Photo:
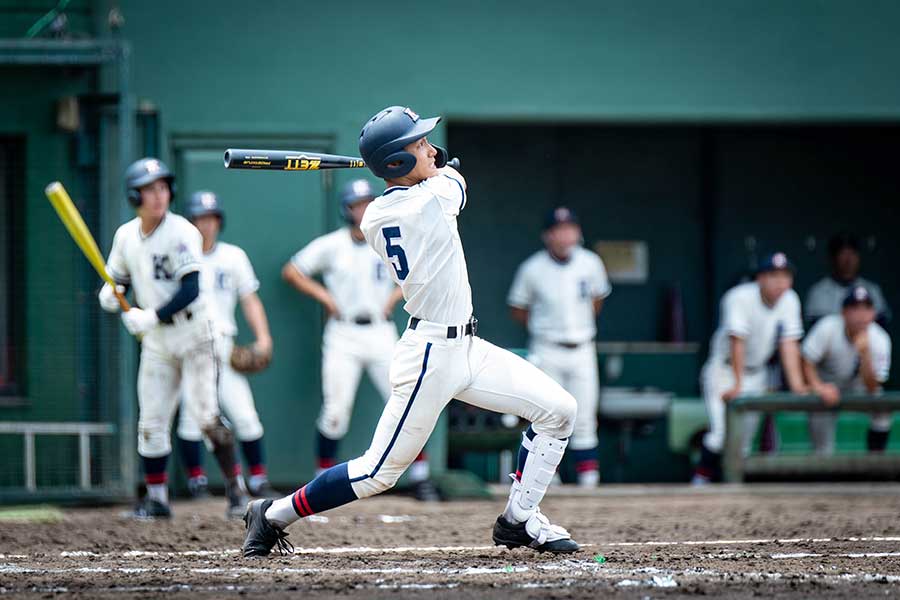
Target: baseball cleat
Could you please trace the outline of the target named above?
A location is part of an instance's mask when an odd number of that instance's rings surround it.
[[[426,479],[415,484],[413,491],[415,499],[422,502],[438,502],[442,500],[438,489],[430,480]]]
[[[286,539],[288,534],[281,529],[274,526],[265,518],[265,513],[273,501],[269,499],[260,499],[249,503],[243,517],[247,533],[242,548],[243,557],[264,557],[269,555],[273,547],[277,547],[280,554],[292,554],[294,549],[291,543]]]
[[[203,499],[209,497],[208,480],[205,475],[188,478],[187,486],[188,492],[191,499]]]
[[[227,507],[226,510],[226,518],[235,519],[242,518],[246,507],[250,500],[249,496],[238,486],[229,486],[226,490]]]
[[[572,540],[568,532],[562,527],[550,524],[546,516],[536,511],[528,521],[517,524],[510,523],[502,515],[498,517],[493,529],[492,539],[495,545],[503,545],[510,549],[518,547],[528,547],[540,552],[563,553],[573,553],[580,549],[579,545]]]
[[[268,481],[265,481],[254,488],[249,488],[249,491],[252,496],[256,498],[275,499],[282,497],[284,495],[275,490]]]
[[[132,517],[140,519],[156,519],[163,518],[167,519],[171,517],[171,511],[168,505],[145,496],[135,508]]]

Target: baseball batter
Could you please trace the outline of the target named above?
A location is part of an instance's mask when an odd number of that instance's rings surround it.
[[[393,282],[384,264],[368,245],[359,226],[366,209],[375,197],[371,184],[363,178],[347,183],[341,194],[341,214],[347,226],[315,239],[294,255],[282,270],[283,278],[299,291],[320,302],[329,318],[324,330],[322,346],[322,375],[323,403],[317,422],[317,475],[335,465],[339,442],[348,431],[355,398],[362,373],[364,369],[386,402],[391,394],[389,370],[397,333],[390,314],[401,297],[401,291]],[[428,480],[428,464],[423,453],[415,461],[410,474],[417,495],[423,499],[436,500],[436,490]],[[312,277],[323,276],[324,286]]]
[[[138,379],[138,453],[142,457],[147,494],[134,513],[140,517],[170,517],[166,480],[166,463],[171,450],[170,428],[182,382],[189,398],[186,406],[211,444],[226,481],[229,511],[235,512],[245,500],[239,480],[234,474],[235,461],[233,436],[220,419],[216,392],[217,364],[212,321],[200,285],[202,243],[199,231],[184,218],[168,211],[175,179],[165,164],[154,158],[144,158],[130,165],[125,176],[129,200],[136,209],[138,217],[117,228],[107,263],[110,276],[124,289],[132,286],[137,305],[147,308],[132,308],[120,316],[127,330],[142,341]],[[101,308],[114,313],[119,307],[112,287],[105,283],[99,294]]]
[[[578,404],[578,410],[568,450],[575,464],[579,486],[595,487],[599,481],[597,419],[597,408],[599,393],[599,375],[594,339],[596,335],[596,320],[611,289],[604,264],[597,254],[581,247],[582,233],[576,214],[568,208],[561,207],[551,210],[546,216],[542,238],[546,248],[530,256],[518,269],[507,298],[513,319],[527,327],[530,338],[528,358],[574,396]]]
[[[209,302],[215,327],[219,377],[217,386],[220,406],[239,441],[249,472],[248,485],[251,495],[262,497],[272,497],[276,495],[268,481],[264,457],[263,428],[256,410],[250,386],[245,375],[234,370],[229,360],[238,330],[234,311],[238,302],[255,339],[254,347],[262,355],[272,355],[272,341],[264,307],[258,295],[259,283],[249,259],[240,247],[218,240],[219,234],[224,226],[224,214],[216,194],[210,191],[200,191],[192,194],[187,215],[201,233],[203,247],[201,285]],[[180,410],[178,433],[182,457],[189,474],[189,488],[196,494],[205,487],[206,476],[202,464],[202,435],[199,426],[189,410]],[[183,389],[183,397],[187,399],[190,389]]]
[[[803,330],[799,297],[792,288],[794,268],[783,253],[777,252],[762,261],[754,281],[741,284],[727,291],[721,302],[719,315],[720,323],[711,340],[709,357],[701,372],[701,385],[711,426],[702,441],[701,458],[692,481],[695,485],[703,485],[718,477],[726,431],[726,403],[741,395],[762,395],[768,388],[767,362],[778,350],[790,391],[801,394],[806,392],[801,370],[799,343]],[[747,413],[743,424],[742,445],[745,454],[749,453],[750,445],[760,421],[760,413]]]
[[[891,339],[885,330],[875,322],[876,310],[873,297],[865,286],[859,285],[850,290],[843,301],[841,314],[826,316],[817,321],[804,340],[802,346],[804,372],[813,392],[821,396],[826,406],[833,407],[838,405],[843,394],[878,394],[889,375],[891,355]],[[837,413],[830,411],[809,414],[810,436],[816,453],[833,454]],[[891,423],[891,413],[876,413],[872,415],[866,444],[870,451],[883,451],[887,444]]]
[[[538,508],[562,457],[575,423],[576,405],[574,398],[553,380],[530,363],[475,336],[471,294],[465,258],[457,226],[457,215],[467,206],[466,182],[456,170],[446,166],[447,152],[431,145],[426,138],[441,118],[423,119],[409,108],[393,106],[376,113],[363,127],[360,137],[360,152],[368,167],[387,183],[387,189],[367,208],[361,226],[367,242],[381,258],[395,282],[401,287],[410,323],[395,348],[390,371],[392,394],[379,421],[369,450],[359,458],[332,467],[293,494],[282,499],[253,501],[244,517],[248,532],[242,549],[245,556],[266,556],[276,544],[281,550],[286,544],[284,528],[298,519],[388,490],[421,451],[446,404],[453,398],[486,409],[517,415],[533,423],[525,432],[507,506],[494,525],[493,538],[496,544],[530,547],[540,551],[573,552],[579,548],[565,529],[551,524]]]

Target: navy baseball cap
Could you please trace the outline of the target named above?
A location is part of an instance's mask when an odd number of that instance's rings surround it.
[[[578,225],[579,223],[577,216],[572,210],[566,207],[558,207],[551,210],[546,214],[543,227],[544,231],[548,230],[557,225],[568,223]]]
[[[795,266],[790,262],[785,253],[779,251],[766,256],[760,263],[757,270],[757,274],[781,270],[787,270],[793,273],[796,271]]]
[[[865,304],[871,307],[875,304],[868,290],[862,285],[852,286],[842,303],[844,308],[861,304]]]

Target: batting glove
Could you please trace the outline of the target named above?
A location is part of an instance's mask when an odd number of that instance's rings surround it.
[[[115,289],[106,282],[101,289],[99,295],[99,302],[102,309],[107,312],[114,313],[120,311],[120,305],[115,293],[115,290],[121,294],[125,294],[125,287],[121,285],[116,285]]]
[[[139,336],[144,334],[154,328],[159,324],[159,319],[155,310],[145,310],[138,308],[133,308],[122,313],[121,318],[126,328],[132,335]]]

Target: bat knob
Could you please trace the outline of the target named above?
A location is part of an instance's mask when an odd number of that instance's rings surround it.
[[[460,162],[459,158],[453,157],[455,158],[450,159],[446,164],[451,167],[457,170],[460,168]]]

